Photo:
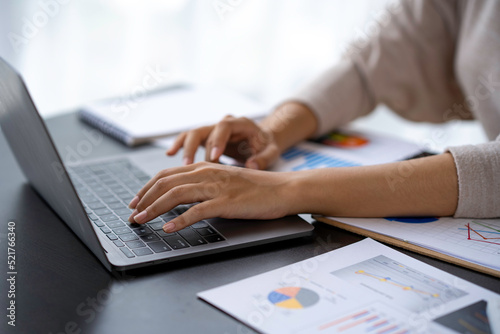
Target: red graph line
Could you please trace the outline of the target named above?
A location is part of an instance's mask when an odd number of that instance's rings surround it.
[[[491,237],[489,238],[485,237],[479,233],[479,232],[475,230],[470,227],[468,228],[477,234],[485,240],[494,239],[500,239],[500,238],[496,237],[497,238],[491,238]]]
[[[471,227],[470,226],[469,222],[466,226],[468,231],[468,240],[483,242],[498,245],[500,245],[500,243],[496,242],[488,241],[486,240],[499,239],[500,239],[500,238],[489,238],[485,237]],[[476,234],[484,240],[471,239],[470,232],[470,231],[474,232]]]
[[[471,228],[470,229],[477,234],[482,238],[485,240],[494,239],[500,239],[500,238],[496,237],[498,238],[489,238],[485,237],[475,230]]]
[[[498,245],[500,245],[500,243],[496,242],[487,241],[483,240],[471,239],[473,241],[488,243]]]

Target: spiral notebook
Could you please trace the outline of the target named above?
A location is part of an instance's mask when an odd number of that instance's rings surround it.
[[[152,92],[142,96],[114,98],[86,105],[80,109],[79,115],[82,120],[99,129],[129,146],[134,146],[150,142],[156,139],[176,134],[194,128],[218,122],[226,115],[230,114],[237,117],[243,116],[254,119],[264,116],[270,110],[256,101],[226,89],[217,87],[199,86],[177,86],[166,89]]]

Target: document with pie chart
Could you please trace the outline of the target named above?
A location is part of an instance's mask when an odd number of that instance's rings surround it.
[[[278,269],[223,286],[199,293],[200,298],[261,333],[340,333],[344,334],[357,333],[397,334],[410,333],[486,333],[490,331],[486,307],[489,300],[500,298],[497,294],[416,260],[370,239],[365,239],[354,244]],[[247,332],[242,326],[241,332]]]

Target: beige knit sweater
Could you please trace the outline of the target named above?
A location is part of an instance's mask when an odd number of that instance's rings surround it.
[[[455,217],[471,217],[475,218],[500,217],[500,0],[404,0],[387,8],[385,17],[378,24],[378,33],[365,41],[354,43],[342,61],[328,70],[290,98],[308,106],[318,118],[318,135],[349,122],[372,111],[378,103],[383,103],[400,115],[413,121],[446,122],[458,119],[479,119],[489,139],[489,143],[448,148],[455,160],[458,177],[459,195]]]

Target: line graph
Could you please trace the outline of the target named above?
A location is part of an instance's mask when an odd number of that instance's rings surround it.
[[[379,294],[395,305],[406,309],[413,312],[420,312],[447,303],[467,294],[466,292],[456,288],[444,282],[384,256],[380,255],[336,271],[330,273],[331,274],[352,284],[366,288]]]
[[[498,245],[500,245],[500,229],[494,227],[487,224],[483,222],[476,221],[472,221],[464,226],[467,228],[458,228],[467,231],[467,240],[469,240],[487,243]],[[475,227],[474,224],[481,226],[478,228]]]
[[[412,286],[410,286],[406,284],[398,282],[394,280],[390,277],[384,277],[379,275],[368,273],[363,270],[359,270],[354,273],[361,275],[364,275],[378,280],[381,282],[385,282],[392,285],[396,286],[400,288],[404,291],[410,291],[437,298],[438,296],[439,298],[439,293],[434,293],[417,289]]]

